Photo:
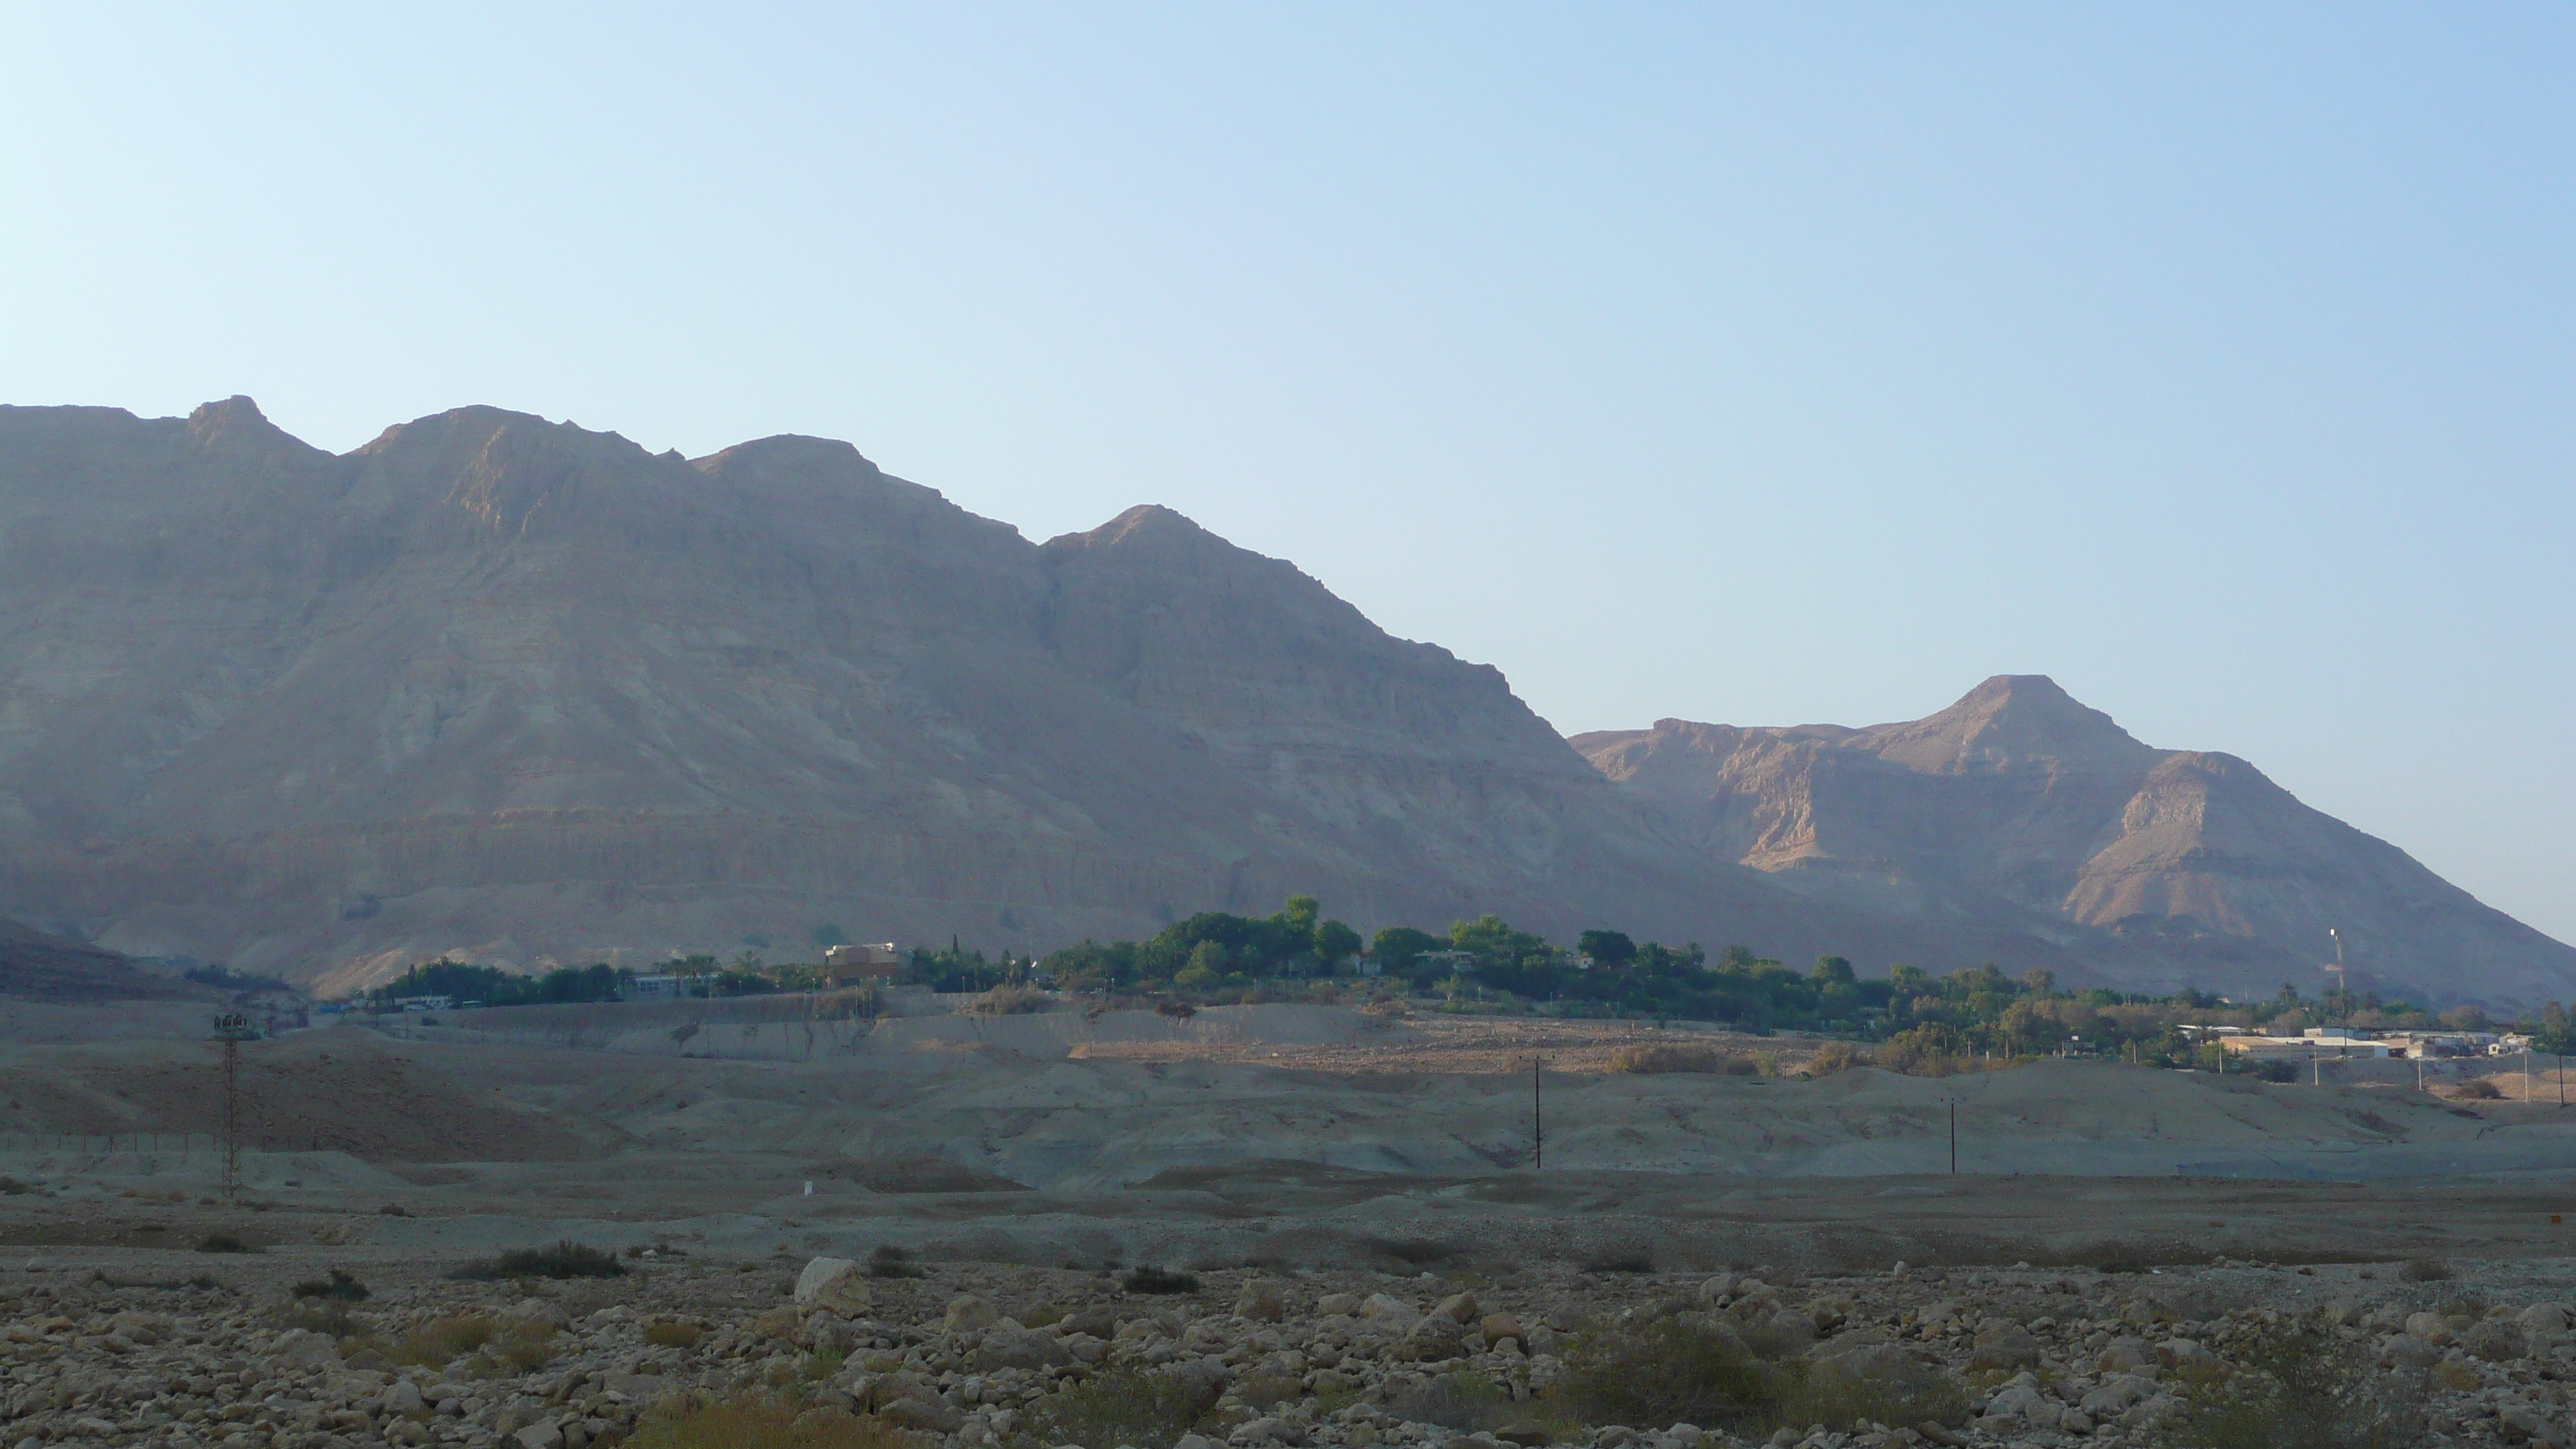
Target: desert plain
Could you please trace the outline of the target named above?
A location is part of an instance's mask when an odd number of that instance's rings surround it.
[[[624,1443],[909,1443],[928,1449],[1384,1445],[2022,1444],[2212,1442],[2214,1414],[2304,1411],[2239,1402],[2286,1345],[2368,1401],[2310,1443],[2571,1443],[2565,1376],[2576,1373],[2576,1139],[2554,1075],[2477,1062],[2506,1095],[2467,1099],[2458,1063],[2419,1090],[2406,1063],[2346,1063],[2293,1084],[2073,1060],[1917,1078],[1864,1067],[1804,1076],[1814,1043],[1691,1027],[1294,1006],[982,1015],[930,998],[873,1022],[783,998],[350,1017],[242,1046],[228,1187],[221,1060],[190,1003],[14,1008],[0,1065],[0,1337],[8,1444],[321,1446],[420,1444],[580,1449]],[[615,1277],[491,1273],[500,1255],[570,1243],[617,1264]],[[1623,1045],[1710,1047],[1752,1071],[1611,1071]]]

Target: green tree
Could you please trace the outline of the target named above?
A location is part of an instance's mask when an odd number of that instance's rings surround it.
[[[1365,944],[1356,931],[1340,920],[1325,920],[1313,930],[1314,954],[1328,971],[1361,952]]]
[[[1390,974],[1399,974],[1411,968],[1424,953],[1445,948],[1448,943],[1441,938],[1416,928],[1407,926],[1391,926],[1379,930],[1373,939],[1371,950],[1382,970]]]
[[[1295,895],[1288,898],[1283,910],[1271,919],[1289,938],[1296,939],[1311,939],[1317,928],[1321,905],[1316,897],[1305,895]]]
[[[1833,983],[1847,986],[1855,983],[1856,975],[1852,964],[1848,959],[1835,955],[1825,955],[1818,958],[1811,972],[1811,979],[1820,983]]]
[[[1577,949],[1599,966],[1615,970],[1623,967],[1635,959],[1638,948],[1627,934],[1615,930],[1596,929],[1583,931],[1578,938]]]
[[[1453,949],[1470,952],[1487,964],[1516,964],[1529,955],[1547,953],[1550,949],[1543,938],[1512,928],[1498,916],[1489,913],[1472,922],[1455,922],[1450,929],[1450,944]]]
[[[824,923],[815,926],[810,936],[816,946],[824,948],[847,943],[847,938],[837,923]]]

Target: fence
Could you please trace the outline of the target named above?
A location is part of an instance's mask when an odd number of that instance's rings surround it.
[[[219,1154],[225,1149],[222,1135],[214,1133],[129,1133],[97,1134],[0,1131],[0,1152],[54,1152],[99,1155],[121,1152],[185,1155],[203,1152]],[[339,1141],[326,1134],[301,1134],[293,1136],[245,1132],[238,1143],[242,1152],[359,1151],[359,1146]]]

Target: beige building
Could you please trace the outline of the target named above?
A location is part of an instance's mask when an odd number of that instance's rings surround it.
[[[903,972],[909,952],[896,943],[839,945],[826,948],[823,963],[824,974],[835,982],[889,979]]]

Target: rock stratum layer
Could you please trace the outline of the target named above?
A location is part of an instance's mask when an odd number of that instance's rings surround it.
[[[1751,729],[1664,719],[1649,730],[1581,734],[1572,743],[1626,793],[1657,808],[1670,830],[1716,859],[1752,866],[1806,898],[1883,916],[2018,930],[2069,941],[2103,976],[2135,986],[2317,990],[2340,931],[2354,981],[2447,997],[2526,1002],[2563,996],[2576,972],[2576,951],[2480,903],[2393,846],[2303,804],[2244,760],[2226,754],[2150,748],[2043,676],[1996,676],[1928,719],[1856,729],[1827,725]]]
[[[1265,911],[1300,890],[1360,926],[1496,912],[1561,939],[1586,926],[1878,963],[2046,965],[2073,979],[2181,971],[2210,986],[2279,978],[2291,919],[2157,883],[2151,830],[2137,872],[2093,871],[2077,906],[2041,887],[2063,852],[2105,853],[2071,802],[2028,839],[1987,832],[2008,891],[1885,867],[1878,890],[1812,889],[1787,822],[1735,838],[1615,760],[1608,778],[1516,699],[1499,672],[1387,634],[1308,577],[1153,506],[1042,545],[878,469],[847,444],[791,435],[692,459],[518,413],[469,407],[400,425],[345,456],[309,448],[237,397],[170,420],[102,408],[0,408],[0,912],[137,956],[214,958],[339,990],[440,951],[529,966],[774,944],[793,955],[827,922],[852,935],[1041,950],[1079,938],[1137,935],[1197,909]],[[2434,911],[2382,965],[2449,997],[2576,980],[2569,951],[2476,906],[2379,843],[2314,816],[2319,850],[2379,850]],[[2086,783],[2083,808],[2192,810],[2249,797],[2223,756],[2165,757],[2128,741],[2130,784]],[[2494,950],[2470,960],[2418,948],[2461,920],[2490,931]],[[2206,929],[2141,933],[2122,922],[2190,915]],[[1887,828],[1929,842],[1941,828],[1908,815]]]

